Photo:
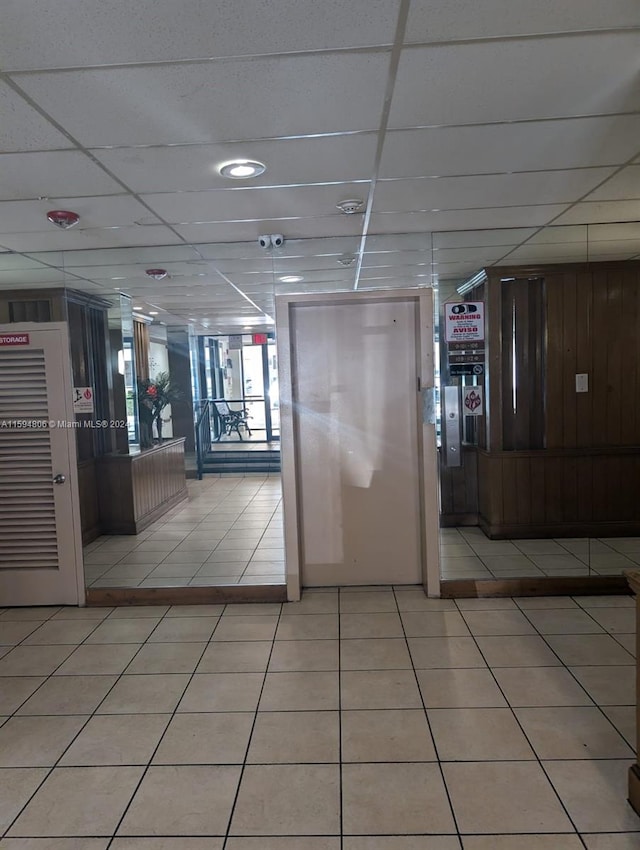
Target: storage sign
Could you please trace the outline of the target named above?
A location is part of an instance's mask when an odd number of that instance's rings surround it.
[[[0,335],[0,346],[12,346],[29,345],[30,341],[29,334],[21,333],[16,333],[14,334],[4,334]]]
[[[446,342],[484,341],[484,303],[480,301],[472,302],[449,302],[444,304],[445,334]]]

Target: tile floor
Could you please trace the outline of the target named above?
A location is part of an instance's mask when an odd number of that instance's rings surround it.
[[[456,528],[444,528],[440,530],[441,572],[443,579],[457,579],[468,578],[481,579],[556,576],[620,575],[623,571],[637,569],[640,562],[640,538],[570,538],[523,540],[489,540],[477,526]]]
[[[142,587],[247,584],[284,584],[284,560],[281,506],[281,487],[279,475],[249,475],[242,477],[227,476],[223,478],[208,476],[202,481],[188,481],[189,502],[181,505],[139,535],[103,536],[85,548],[84,557],[86,584],[90,587]]]
[[[354,850],[631,850],[640,847],[640,820],[626,803],[626,775],[634,753],[634,608],[630,597],[428,600],[418,588],[312,591],[293,604],[96,609],[13,609],[0,612],[0,829],[3,850]]]

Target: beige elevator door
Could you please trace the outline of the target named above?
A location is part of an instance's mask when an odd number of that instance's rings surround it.
[[[417,584],[423,582],[420,474],[418,365],[420,360],[418,338],[419,302],[415,300],[361,300],[322,304],[292,304],[290,314],[292,392],[300,534],[301,584],[305,586],[390,584]]]
[[[0,324],[0,605],[34,605],[77,604],[84,600],[76,474],[75,435],[67,423],[73,420],[72,389],[70,385],[68,337],[64,325]]]

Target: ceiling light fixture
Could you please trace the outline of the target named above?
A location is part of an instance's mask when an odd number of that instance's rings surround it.
[[[146,275],[156,280],[161,280],[167,277],[169,273],[165,269],[157,268],[152,268],[145,271]]]
[[[133,309],[135,311],[142,311],[143,308],[140,306],[134,306]]]
[[[278,277],[282,283],[291,284],[300,282],[304,280],[303,276],[293,275],[286,275]]]
[[[365,205],[363,199],[346,199],[337,204],[336,207],[345,214],[350,215],[364,211],[363,210]]]
[[[350,266],[354,264],[356,260],[356,256],[352,254],[343,254],[336,259],[338,263],[344,266]]]
[[[256,161],[244,159],[238,159],[222,164],[218,169],[221,176],[233,179],[247,179],[261,175],[266,171],[266,167],[263,163]]]
[[[153,316],[154,316],[158,315],[158,311],[149,311],[149,314]]]
[[[52,210],[47,213],[47,219],[52,223],[64,230],[69,229],[77,224],[81,217],[75,212],[67,210]]]

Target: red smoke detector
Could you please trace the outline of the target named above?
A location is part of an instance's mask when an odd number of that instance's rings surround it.
[[[147,269],[146,272],[147,275],[156,280],[161,280],[167,277],[168,272],[164,269],[156,268],[151,269]]]
[[[78,214],[74,212],[66,210],[52,210],[47,213],[47,217],[49,221],[64,230],[68,229],[77,224],[80,218]]]

